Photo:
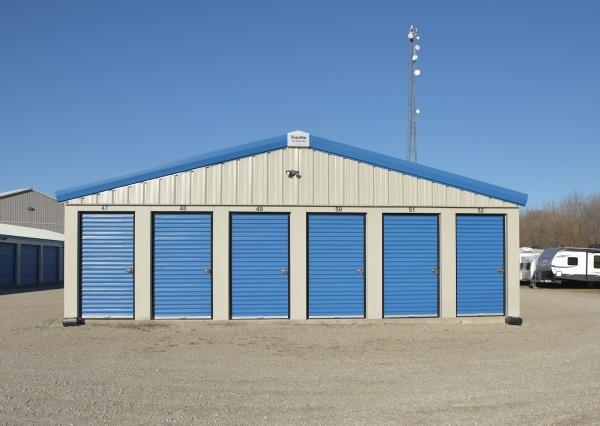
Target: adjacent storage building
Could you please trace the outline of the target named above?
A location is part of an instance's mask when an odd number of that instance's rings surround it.
[[[520,316],[519,289],[519,206],[527,204],[525,194],[296,131],[282,136],[191,158],[168,166],[57,192],[58,200],[65,203],[65,318],[205,319],[284,318],[366,318],[492,316]]]
[[[63,235],[52,231],[0,223],[0,292],[13,291],[20,286],[45,285],[55,285],[63,282]]]

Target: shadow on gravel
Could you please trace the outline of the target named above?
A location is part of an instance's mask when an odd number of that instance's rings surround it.
[[[0,296],[4,295],[21,293],[25,293],[43,291],[63,288],[63,283],[47,284],[25,285],[14,286],[8,287],[0,287]]]
[[[539,288],[556,289],[600,289],[600,284],[596,283],[574,282],[564,282],[560,284],[539,283],[535,286]]]

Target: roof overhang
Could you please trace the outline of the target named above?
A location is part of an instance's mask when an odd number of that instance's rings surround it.
[[[48,230],[1,223],[0,224],[0,241],[4,238],[22,238],[34,240],[41,240],[63,242],[65,238],[63,234]]]

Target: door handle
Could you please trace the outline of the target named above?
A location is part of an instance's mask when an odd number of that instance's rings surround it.
[[[363,269],[365,268],[357,268],[356,271],[358,273],[363,274],[365,270]]]
[[[128,273],[133,274],[134,272],[134,267],[129,267],[127,268],[126,269],[126,273]]]
[[[212,274],[212,268],[208,267],[207,267],[203,269],[203,272],[208,274]]]
[[[289,272],[289,268],[282,268],[281,271],[282,274],[288,274]]]
[[[435,267],[431,269],[431,272],[436,275],[439,275],[439,269],[436,267]]]
[[[504,273],[504,267],[499,267],[498,269],[497,267],[497,272],[500,273]]]

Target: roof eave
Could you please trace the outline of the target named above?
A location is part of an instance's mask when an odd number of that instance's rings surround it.
[[[452,173],[382,154],[311,135],[311,147],[318,150],[345,157],[376,166],[430,180],[441,184],[450,186],[520,205],[525,206],[528,198],[527,194]]]
[[[59,202],[63,202],[88,195],[121,187],[169,175],[225,162],[244,157],[258,154],[279,149],[286,147],[287,141],[285,134],[276,137],[253,142],[238,146],[224,149],[167,164],[154,168],[139,172],[84,185],[64,189],[56,191],[56,198]]]

